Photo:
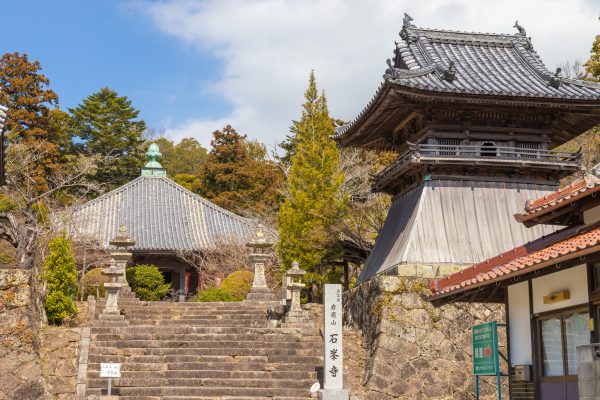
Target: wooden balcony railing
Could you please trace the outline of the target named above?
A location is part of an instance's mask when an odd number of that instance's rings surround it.
[[[510,160],[519,159],[578,163],[581,157],[581,153],[564,152],[552,150],[521,148],[523,147],[488,146],[484,145],[475,146],[471,145],[450,145],[428,144],[419,144],[417,145],[412,145],[409,152],[417,156],[422,155],[422,156],[470,158],[506,159]]]
[[[450,164],[457,163],[479,163],[504,165],[512,163],[529,164],[533,166],[559,166],[575,170],[579,168],[581,157],[581,152],[566,152],[551,150],[501,146],[446,145],[432,144],[413,144],[390,165],[375,176],[376,180],[395,170],[402,169],[410,164],[433,162],[439,164],[446,162]]]

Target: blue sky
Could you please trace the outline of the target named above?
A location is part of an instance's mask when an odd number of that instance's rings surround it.
[[[51,87],[60,95],[60,106],[64,108],[75,107],[85,97],[107,86],[130,98],[149,126],[158,130],[178,121],[205,116],[213,118],[225,115],[228,109],[227,102],[218,94],[207,89],[213,80],[217,80],[223,64],[208,53],[198,51],[188,44],[163,34],[135,8],[124,2],[104,0],[57,0],[53,1],[30,1],[31,6],[24,7],[24,2],[18,1],[6,2],[2,5],[3,20],[2,27],[4,40],[0,42],[1,53],[17,51],[28,54],[31,60],[40,60],[44,73],[51,81]]]
[[[208,146],[213,131],[231,123],[237,130],[265,143],[271,149],[288,134],[291,121],[298,118],[310,71],[315,70],[319,87],[327,94],[330,112],[335,118],[352,120],[372,98],[386,68],[385,60],[391,56],[406,11],[413,17],[415,26],[481,32],[515,33],[514,20],[526,28],[535,48],[550,70],[566,61],[587,60],[594,36],[600,32],[597,0],[430,0],[418,2],[411,0],[39,0],[3,1],[0,52],[18,51],[40,61],[53,89],[59,94],[62,108],[75,107],[83,98],[107,86],[130,98],[149,126],[157,130],[165,129],[165,136],[175,140],[191,136]]]

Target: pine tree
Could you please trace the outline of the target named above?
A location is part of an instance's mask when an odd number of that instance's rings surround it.
[[[344,178],[339,169],[339,151],[331,138],[334,130],[333,122],[329,116],[325,95],[318,93],[314,72],[311,72],[308,89],[305,94],[305,102],[300,120],[294,123],[293,134],[293,142],[296,148],[291,158],[291,165],[289,177],[289,195],[280,208],[279,219],[280,239],[278,246],[283,268],[288,269],[294,260],[298,261],[303,269],[307,270],[309,278],[320,280],[319,268],[325,260],[336,255],[337,236],[333,234],[335,225],[345,214],[347,207],[347,200],[339,193]]]
[[[45,307],[48,321],[52,323],[59,323],[76,312],[76,308],[73,302],[72,297],[76,290],[77,271],[74,256],[70,243],[65,234],[52,240],[49,244],[50,253],[44,262],[44,278],[47,282],[47,296],[45,302]]]
[[[261,214],[270,210],[277,209],[280,199],[279,189],[283,181],[283,177],[281,173],[273,163],[266,159],[266,148],[261,144],[256,142],[248,141],[245,135],[241,135],[232,126],[228,125],[221,130],[213,132],[214,138],[211,143],[212,148],[207,157],[200,176],[202,184],[201,194],[217,204],[231,211],[244,214]]]
[[[89,96],[78,107],[68,110],[71,114],[70,128],[73,135],[79,138],[80,142],[79,146],[85,154],[93,154],[107,157],[106,161],[101,164],[93,178],[96,182],[107,184],[111,187],[119,186],[139,176],[141,168],[145,162],[142,135],[146,127],[144,121],[137,119],[140,112],[132,106],[131,101],[124,96],[120,96],[114,91],[106,87]]]
[[[13,143],[18,142],[38,148],[41,159],[31,177],[35,183],[37,192],[41,193],[48,190],[47,176],[61,168],[61,147],[70,142],[70,138],[65,138],[64,125],[64,113],[58,109],[58,95],[48,87],[50,82],[48,78],[39,72],[41,68],[39,61],[29,61],[27,55],[16,52],[4,54],[0,59],[0,103],[8,108],[7,117],[5,125],[9,142]]]

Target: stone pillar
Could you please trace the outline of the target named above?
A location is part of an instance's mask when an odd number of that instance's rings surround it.
[[[127,251],[127,248],[135,245],[135,241],[128,236],[126,225],[120,225],[117,235],[108,243],[118,249],[110,254],[112,256],[118,268],[122,269],[122,273],[118,280],[124,290],[131,291],[126,278],[126,271],[127,263],[132,259],[132,253]]]
[[[302,282],[302,278],[306,273],[305,271],[299,268],[298,262],[294,261],[291,269],[287,271],[286,276],[290,279],[287,288],[291,293],[291,299],[290,306],[286,314],[285,319],[285,323],[306,323],[310,322],[309,316],[307,314],[301,307],[301,292],[304,287]]]
[[[254,237],[246,245],[251,251],[250,257],[254,272],[253,284],[246,298],[246,301],[278,301],[275,295],[268,287],[265,275],[265,264],[269,257],[268,250],[274,245],[265,238],[263,230],[263,226],[259,223]]]

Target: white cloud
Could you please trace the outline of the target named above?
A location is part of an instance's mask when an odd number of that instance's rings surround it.
[[[318,86],[327,93],[331,115],[350,121],[367,104],[379,84],[385,68],[385,59],[391,57],[405,11],[412,15],[417,26],[472,31],[514,33],[513,23],[517,19],[526,28],[536,49],[550,70],[568,60],[586,60],[597,28],[597,16],[588,0],[571,0],[567,3],[562,0],[430,0],[426,1],[390,0],[363,1],[359,0],[259,0],[255,1],[217,0],[168,0],[159,2],[136,2],[136,8],[149,16],[158,29],[223,59],[225,67],[221,78],[213,88],[232,104],[231,113],[224,118],[195,120],[167,129],[167,133],[175,139],[220,128],[230,122],[240,131],[271,145],[282,140],[292,120],[298,118],[310,69],[316,70]],[[205,145],[211,138],[199,138]]]

